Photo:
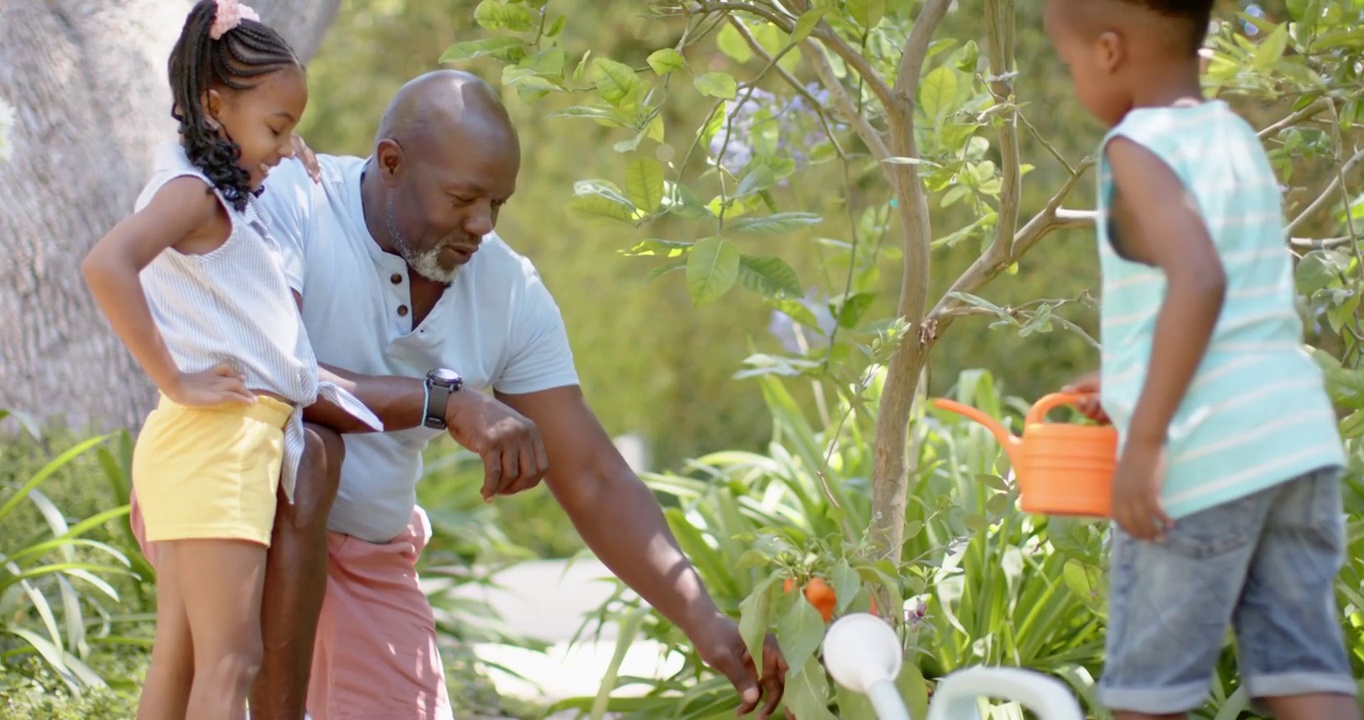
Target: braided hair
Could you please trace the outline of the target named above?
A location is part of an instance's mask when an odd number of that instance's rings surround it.
[[[216,0],[199,0],[191,10],[170,56],[168,69],[173,98],[172,115],[178,122],[182,144],[190,161],[201,169],[229,204],[239,212],[244,210],[251,192],[249,173],[239,166],[240,147],[212,125],[203,105],[203,94],[216,85],[239,91],[259,84],[259,78],[290,66],[301,66],[297,56],[285,40],[273,28],[247,18],[215,40],[209,36],[217,10]]]

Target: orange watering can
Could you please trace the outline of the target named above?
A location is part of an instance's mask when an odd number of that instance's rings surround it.
[[[1107,518],[1110,514],[1112,478],[1116,463],[1118,433],[1112,426],[1091,426],[1071,424],[1050,424],[1045,422],[1047,413],[1058,407],[1076,404],[1088,396],[1080,394],[1057,393],[1045,396],[1035,403],[1026,415],[1022,437],[1012,435],[1003,425],[977,409],[946,399],[935,399],[934,407],[963,415],[985,426],[997,439],[1009,457],[1020,489],[1020,507],[1026,513]]]

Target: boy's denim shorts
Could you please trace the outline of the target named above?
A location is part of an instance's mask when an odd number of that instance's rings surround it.
[[[1333,585],[1343,559],[1345,544],[1339,467],[1316,471],[1244,498],[1179,519],[1159,544],[1138,541],[1114,527],[1111,559],[1107,657],[1098,699],[1110,709],[1151,714],[1175,714],[1201,707],[1208,694],[1214,668],[1227,639],[1228,624],[1235,629],[1241,678],[1252,699],[1320,693],[1355,695],[1356,686],[1344,645]]]

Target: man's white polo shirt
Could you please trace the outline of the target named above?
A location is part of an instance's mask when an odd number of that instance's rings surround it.
[[[301,294],[303,321],[320,362],[366,375],[394,375],[421,378],[432,368],[447,367],[462,373],[466,393],[495,389],[508,394],[530,393],[579,383],[560,311],[529,260],[514,252],[495,234],[489,235],[419,327],[412,328],[408,268],[400,257],[382,252],[367,230],[361,202],[360,180],[366,159],[319,155],[323,182],[314,184],[299,161],[287,159],[271,172],[261,199],[268,210],[271,229],[284,250],[287,280]],[[373,542],[385,542],[404,532],[416,501],[415,487],[422,473],[421,451],[440,432],[421,427],[404,431],[344,436],[346,447],[339,492],[329,520],[329,529]]]

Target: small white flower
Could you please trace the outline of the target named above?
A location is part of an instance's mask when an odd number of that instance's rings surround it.
[[[12,155],[12,146],[10,138],[11,129],[14,127],[16,118],[15,111],[4,99],[0,97],[0,162],[7,160]]]

